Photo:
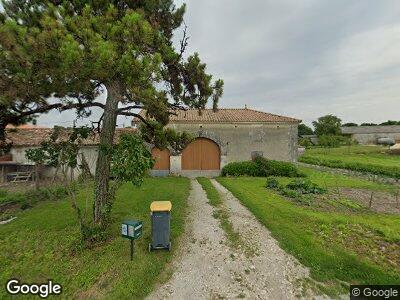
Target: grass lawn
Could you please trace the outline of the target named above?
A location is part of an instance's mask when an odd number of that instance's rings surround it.
[[[177,245],[177,240],[184,230],[184,221],[190,184],[189,180],[184,178],[147,178],[140,189],[126,183],[118,192],[112,215],[113,221],[112,228],[113,236],[111,240],[96,248],[73,251],[75,243],[80,236],[75,216],[68,200],[39,202],[34,208],[17,213],[17,219],[5,225],[0,225],[0,286],[4,287],[7,280],[14,277],[28,283],[43,283],[50,279],[63,286],[63,298],[78,298],[82,297],[128,299],[141,298],[151,291],[155,283],[166,279],[170,273],[167,268]],[[171,231],[173,248],[171,252],[165,251],[148,252],[148,245],[150,237],[149,205],[154,200],[169,200],[173,204]],[[144,221],[143,236],[136,242],[134,261],[130,261],[129,240],[120,237],[120,224],[123,219],[136,219]],[[79,200],[81,207],[85,206],[86,200],[90,204],[92,189],[80,191]],[[3,287],[0,291],[0,299],[8,297]]]
[[[299,158],[300,163],[301,162],[325,166],[339,168],[349,169],[362,172],[369,172],[374,174],[378,174],[396,178],[400,178],[400,155],[390,155],[386,153],[387,147],[377,146],[364,146],[358,145],[349,147],[344,146],[342,147],[329,149],[325,148],[316,148],[306,149],[306,153]]]
[[[327,293],[335,293],[346,292],[340,282],[372,284],[400,284],[400,217],[395,215],[381,214],[362,211],[337,212],[321,211],[296,203],[279,195],[273,190],[265,188],[266,179],[245,177],[235,178],[220,177],[217,180],[232,192],[272,233],[279,242],[282,248],[293,255],[303,264],[310,268],[312,277],[317,280],[326,283]],[[393,188],[389,185],[379,184],[360,179],[330,174],[303,168],[311,180],[319,184],[324,184],[329,187],[341,186],[377,190],[389,190]],[[277,178],[282,184],[288,178]]]

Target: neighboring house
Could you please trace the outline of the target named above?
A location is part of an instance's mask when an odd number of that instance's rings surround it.
[[[400,125],[389,125],[385,126],[381,125],[375,126],[358,126],[342,127],[342,133],[345,134],[351,135],[351,137],[361,144],[377,144],[377,140],[380,138],[387,138],[394,139],[398,144],[400,141]]]
[[[19,127],[7,127],[7,139],[12,141],[12,147],[9,155],[3,156],[7,159],[0,159],[0,165],[1,175],[0,182],[5,180],[7,173],[18,171],[25,171],[34,164],[26,158],[26,150],[33,148],[38,148],[43,141],[48,140],[53,129],[33,126],[23,126]],[[99,140],[99,134],[91,134],[88,138],[83,141],[82,146],[79,152],[78,161],[79,165],[81,162],[82,156],[83,154],[92,174],[94,174],[96,165]],[[132,128],[117,128],[115,134],[114,142],[118,142],[119,138],[122,133],[134,133],[136,130]],[[54,175],[55,169],[47,167],[42,169],[42,175],[46,177],[51,177]],[[80,173],[79,168],[73,172],[76,178]]]
[[[153,147],[152,152],[157,161],[153,171],[153,175],[165,175],[169,173],[186,176],[201,176],[218,175],[222,167],[230,162],[250,160],[254,155],[260,155],[267,158],[293,162],[297,160],[298,125],[300,120],[245,108],[246,109],[219,109],[215,112],[211,109],[204,109],[199,115],[199,110],[191,109],[184,111],[180,110],[170,117],[169,127],[179,131],[185,131],[190,133],[196,138],[180,153],[176,153],[171,149],[160,150]],[[136,125],[141,121],[135,118],[132,123]],[[141,116],[146,117],[146,111],[140,111]]]

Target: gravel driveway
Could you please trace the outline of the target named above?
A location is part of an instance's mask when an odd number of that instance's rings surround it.
[[[254,255],[247,255],[241,249],[231,249],[224,232],[221,228],[217,219],[213,217],[213,208],[208,202],[206,194],[197,180],[191,180],[192,189],[188,200],[190,209],[189,218],[183,239],[181,252],[176,256],[173,267],[174,272],[170,280],[155,290],[147,299],[226,299],[239,298],[262,299],[290,299],[303,296],[310,297],[309,291],[301,291],[301,284],[295,284],[300,280],[308,277],[308,270],[280,248],[267,229],[224,187],[214,180],[211,181],[223,197],[226,208],[230,215],[229,219],[234,227],[239,233],[243,242],[254,249]]]

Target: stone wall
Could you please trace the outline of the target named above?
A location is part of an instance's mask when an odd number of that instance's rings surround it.
[[[391,138],[400,143],[400,125],[394,125],[392,126],[366,126],[342,127],[342,133],[346,134],[350,134],[353,138],[361,144],[376,144],[379,138]]]

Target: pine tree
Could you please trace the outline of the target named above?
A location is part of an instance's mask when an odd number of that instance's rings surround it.
[[[110,153],[118,115],[143,118],[132,111],[139,108],[146,109],[148,116],[163,126],[167,124],[172,111],[188,107],[202,109],[211,98],[215,109],[222,94],[223,80],[212,81],[212,76],[206,73],[206,65],[202,63],[197,53],[184,58],[188,40],[184,26],[180,47],[174,47],[172,39],[175,30],[182,26],[185,6],[176,7],[172,0],[139,0],[123,1],[91,0],[87,1],[77,0],[68,1],[54,0],[3,0],[4,11],[0,13],[0,141],[6,141],[5,128],[7,124],[20,124],[52,109],[64,110],[76,109],[78,116],[88,116],[94,106],[104,109],[101,119],[100,143],[95,178],[94,223],[105,227],[103,213],[109,197]],[[105,104],[96,101],[96,97],[103,92],[108,93]]]

